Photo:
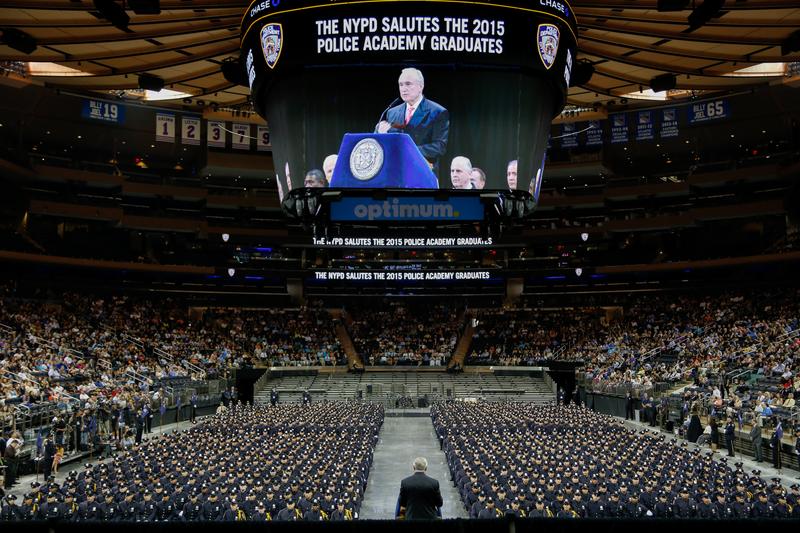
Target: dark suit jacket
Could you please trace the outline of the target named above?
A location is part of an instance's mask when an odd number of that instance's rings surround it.
[[[388,132],[400,132],[409,134],[422,154],[434,167],[434,174],[438,169],[439,158],[446,152],[449,133],[449,113],[444,107],[428,99],[423,97],[409,124],[402,128],[390,128]],[[391,124],[402,125],[405,121],[407,104],[403,103],[389,109],[386,114],[386,120]]]
[[[406,508],[405,519],[427,519],[431,520],[437,517],[437,508],[442,506],[443,502],[439,487],[439,483],[436,479],[432,478],[421,472],[417,472],[412,475],[402,480],[399,498],[399,505]]]

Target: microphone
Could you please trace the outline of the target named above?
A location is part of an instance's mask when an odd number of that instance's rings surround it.
[[[384,120],[389,109],[390,109],[402,101],[400,97],[396,97],[387,107],[381,114],[379,119],[379,123]],[[397,127],[397,125],[393,124],[392,123],[392,127]]]

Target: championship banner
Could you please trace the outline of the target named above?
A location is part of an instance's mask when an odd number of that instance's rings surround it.
[[[635,137],[636,141],[653,140],[654,136],[653,130],[652,115],[652,111],[641,111],[637,113],[637,121]]]
[[[577,131],[576,127],[576,123],[563,123],[561,135],[562,135],[561,144],[563,148],[573,148],[579,146]]]
[[[688,109],[688,122],[692,124],[705,122],[711,120],[715,120],[729,117],[730,113],[728,101],[723,99],[691,104]]]
[[[232,149],[249,150],[250,148],[250,124],[233,123],[232,128]]]
[[[181,143],[187,145],[200,145],[200,127],[201,123],[200,119],[182,117],[182,128]]]
[[[588,129],[586,133],[586,146],[599,146],[603,144],[603,126],[601,121],[589,121],[587,124]]]
[[[619,143],[628,142],[629,138],[628,134],[627,115],[623,113],[612,115],[610,118],[611,122],[611,143]]]
[[[225,148],[226,144],[226,138],[227,134],[225,130],[225,123],[217,121],[209,121],[207,124],[207,146],[212,147],[218,147]]]
[[[677,115],[677,109],[675,108],[661,109],[661,119],[660,138],[666,138],[677,137],[679,134]]]
[[[175,115],[163,113],[156,113],[156,140],[162,142],[166,142],[175,143]]]
[[[271,148],[271,144],[269,128],[265,126],[258,126],[257,131],[257,151],[270,151],[272,147]]]

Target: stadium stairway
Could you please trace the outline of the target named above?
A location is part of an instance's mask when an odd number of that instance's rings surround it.
[[[349,318],[350,324],[353,320],[346,315],[339,309],[330,309],[329,312],[334,320],[334,330],[337,338],[341,346],[347,357],[348,363],[348,368],[353,368],[356,366],[364,367],[362,360],[356,350],[353,342],[344,324]]]
[[[434,432],[430,417],[387,417],[382,427],[379,440],[374,453],[374,459],[362,505],[360,519],[394,519],[401,480],[411,474],[411,464],[416,457],[421,456],[428,460],[428,474],[439,481],[444,504],[442,510],[442,518],[467,518],[460,496],[449,477],[449,472],[444,455],[440,449],[438,440]]]
[[[474,334],[474,329],[472,323],[472,314],[468,311],[465,317],[467,322],[454,350],[447,367],[450,368],[458,364],[463,368],[465,364],[466,357],[470,350]]]

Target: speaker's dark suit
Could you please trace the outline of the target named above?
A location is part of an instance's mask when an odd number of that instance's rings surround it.
[[[443,502],[439,487],[439,483],[436,479],[432,478],[421,472],[417,472],[412,475],[402,480],[399,498],[399,505],[406,508],[405,519],[435,519],[437,516],[437,508],[442,506]]]
[[[407,133],[413,140],[422,154],[431,164],[435,173],[437,173],[439,159],[446,151],[449,133],[449,113],[444,107],[424,97],[408,123],[405,127],[390,128],[387,132],[400,132]],[[404,124],[407,105],[403,103],[389,109],[386,114],[386,120],[394,126]]]

